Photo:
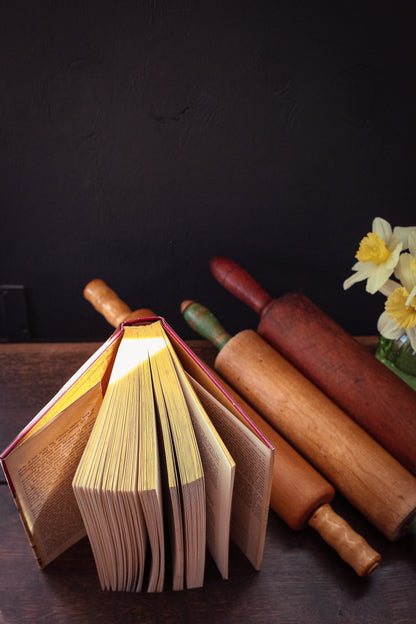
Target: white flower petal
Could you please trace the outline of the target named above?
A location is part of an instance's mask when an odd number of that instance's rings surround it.
[[[351,270],[356,271],[360,271],[365,269],[365,264],[359,261],[357,261],[351,268]]]
[[[388,268],[385,264],[381,264],[376,267],[368,278],[366,286],[366,291],[373,294],[379,290],[387,281],[393,272],[393,268]]]
[[[390,279],[388,279],[386,283],[381,287],[380,286],[379,292],[380,292],[387,297],[390,296],[399,285],[398,283]]]
[[[416,327],[412,327],[414,328],[407,329],[406,332],[407,335],[409,339],[413,350],[416,351]]]
[[[409,293],[413,288],[416,284],[416,277],[411,267],[411,263],[414,258],[408,253],[404,253],[400,256],[398,264],[395,271],[395,276],[400,280],[402,284]]]
[[[354,284],[367,278],[363,277],[358,273],[355,273],[352,275],[343,282],[343,289],[346,290],[352,286]]]
[[[384,264],[389,268],[390,268],[394,269],[396,266],[399,260],[400,254],[402,250],[402,244],[400,241],[397,245],[393,246],[390,245],[389,248],[390,254],[388,258]]]
[[[410,233],[408,238],[409,248],[410,251],[413,256],[416,256],[416,229],[414,232],[413,229]]]
[[[411,291],[408,298],[405,303],[406,306],[412,305],[411,304],[413,300],[416,295],[416,284]]]
[[[383,312],[380,316],[378,320],[377,327],[379,333],[386,338],[393,339],[400,338],[401,335],[403,335],[403,329],[399,328],[396,324],[394,320],[388,317],[386,312]]]
[[[396,242],[400,241],[403,245],[403,249],[409,249],[409,238],[411,234],[416,232],[416,226],[404,227],[396,226],[393,231],[393,240]]]
[[[354,284],[360,281],[366,280],[369,277],[376,266],[375,263],[369,262],[364,263],[358,262],[351,268],[356,272],[344,281],[343,286],[344,290],[348,289]]]
[[[392,236],[392,229],[390,224],[384,218],[377,217],[373,220],[372,231],[377,233],[384,241],[388,245]]]

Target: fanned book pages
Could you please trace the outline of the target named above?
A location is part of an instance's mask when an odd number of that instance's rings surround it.
[[[217,381],[162,318],[123,324],[14,440],[1,456],[4,471],[38,564],[42,568],[86,534],[90,542],[101,587],[108,590],[153,592],[201,587],[204,581],[205,553],[208,549],[223,578],[228,578],[230,535],[257,570],[261,566],[267,522],[274,455],[274,449]]]
[[[173,588],[183,588],[183,571],[185,571],[187,587],[200,587],[203,583],[205,560],[206,531],[205,484],[203,467],[188,407],[159,322],[151,325],[138,327],[126,327],[116,358],[106,394],[91,435],[74,478],[73,487],[96,560],[102,588],[118,590],[141,590],[146,560],[146,552],[141,550],[136,569],[130,565],[129,553],[144,541],[142,536],[147,534],[149,543],[148,591],[160,591],[164,584],[165,560],[165,538],[163,508],[163,498],[166,503],[168,520],[173,524],[167,528],[172,538],[172,559],[175,563]],[[224,449],[222,461],[227,462],[229,469],[229,492],[231,497],[234,462]],[[124,499],[134,499],[133,514]],[[141,519],[136,527],[134,521],[136,517]],[[208,419],[201,411],[199,417]],[[164,497],[162,491],[162,481],[165,486]]]

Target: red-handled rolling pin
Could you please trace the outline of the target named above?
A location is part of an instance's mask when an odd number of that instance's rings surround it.
[[[212,274],[225,288],[257,312],[261,318],[257,331],[270,344],[328,396],[411,472],[416,476],[416,394],[413,389],[393,373],[305,296],[299,293],[289,293],[273,300],[247,272],[232,260],[222,257],[216,257],[211,260],[210,266]]]
[[[211,313],[193,301],[182,305],[185,320],[199,331],[201,335],[213,341],[220,350],[215,361],[215,369],[258,412],[308,460],[371,522],[388,538],[393,541],[407,532],[416,515],[416,478],[408,471],[343,411],[254,331],[246,329],[232,337],[223,329]]]
[[[308,525],[314,528],[329,545],[362,577],[369,575],[379,564],[380,556],[362,537],[354,531],[342,517],[335,513],[329,503],[333,500],[335,493],[334,487],[300,455],[267,423],[214,371],[209,370],[213,374],[276,449],[277,457],[274,464],[270,506],[293,530],[301,530]],[[95,280],[86,286],[89,290],[87,299],[91,301],[92,296],[95,309],[108,311],[109,306],[107,300],[109,299],[111,314],[106,317],[113,326],[118,327],[121,318],[129,309],[110,288],[102,288],[103,280]],[[135,311],[136,318],[156,316],[150,309],[140,309]],[[94,294],[98,283],[99,293],[99,306]]]

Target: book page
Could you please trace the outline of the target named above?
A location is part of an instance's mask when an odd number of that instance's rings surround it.
[[[236,463],[236,469],[234,491],[232,507],[231,532],[232,538],[256,569],[260,569],[263,553],[269,506],[270,491],[268,484],[270,469],[270,453],[265,451],[264,445],[259,438],[193,378],[188,376],[203,406],[209,414],[212,421],[222,439],[231,453]]]
[[[165,572],[165,547],[163,517],[163,499],[157,434],[155,400],[153,390],[150,360],[152,356],[151,346],[152,334],[148,335],[150,326],[142,326],[140,327],[127,327],[125,340],[129,338],[130,332],[136,348],[139,362],[138,368],[139,382],[139,457],[138,488],[147,527],[151,551],[151,561],[148,585],[148,592],[163,591]]]
[[[231,514],[235,471],[235,462],[221,436],[216,430],[209,416],[210,411],[204,409],[193,389],[170,342],[168,342],[169,350],[175,366],[190,413],[202,460],[204,471],[206,487],[207,522],[207,546],[223,578],[227,580],[229,571],[229,547]]]
[[[256,424],[244,410],[246,409],[240,406],[240,398],[235,398],[230,394],[226,384],[218,375],[205,364],[191,351],[186,346],[172,330],[167,326],[168,333],[169,337],[183,367],[191,377],[200,383],[203,387],[235,416],[256,434],[259,439],[263,441],[265,450],[268,455],[275,453],[273,446]]]
[[[7,468],[13,478],[17,505],[29,539],[41,568],[50,562],[85,535],[85,530],[72,489],[72,479],[90,434],[102,401],[101,383],[98,383],[58,414],[43,427],[13,449],[7,456]]]
[[[73,486],[81,511],[94,555],[102,589],[118,591],[141,591],[145,573],[148,536],[145,517],[149,512],[143,509],[140,490],[140,451],[140,399],[145,391],[139,373],[143,357],[147,358],[138,346],[142,341],[129,339],[131,331],[126,331],[120,344],[102,406],[74,478]],[[154,562],[151,558],[151,565],[157,577],[161,568],[158,555]],[[150,526],[150,543],[154,542],[154,527]],[[154,483],[149,485],[154,490]],[[158,552],[158,544],[154,551]]]
[[[215,373],[201,363],[197,357],[186,346],[170,327],[165,323],[165,328],[182,365],[189,375],[208,392],[207,397],[215,398],[218,402],[218,413],[221,413],[220,405],[226,410],[223,414],[230,414],[223,421],[233,422],[231,415],[243,425],[240,429],[236,427],[229,442],[219,429],[219,425],[214,418],[215,410],[213,401],[212,412],[206,403],[205,407],[236,462],[237,468],[235,490],[236,505],[233,501],[233,519],[231,527],[231,536],[250,560],[256,569],[260,568],[268,519],[275,450],[273,446],[257,425],[243,410],[236,399],[221,387],[221,380],[215,378]],[[241,478],[239,469],[244,469],[245,455],[239,456],[238,450],[243,450],[247,444],[247,466],[246,475]],[[250,498],[257,489],[256,503],[250,502]],[[249,486],[246,496],[244,486],[245,480]],[[251,431],[255,437],[248,436]],[[234,446],[232,439],[235,434]],[[254,532],[257,526],[258,532]],[[256,542],[258,547],[256,552]]]
[[[172,588],[175,592],[184,588],[184,542],[180,487],[178,472],[175,456],[173,439],[165,400],[157,366],[152,364],[152,379],[158,415],[158,426],[160,442],[159,446],[160,450],[162,480],[163,484],[163,499],[165,514],[168,520],[170,538],[172,565]]]
[[[199,449],[186,400],[173,362],[168,348],[170,344],[159,321],[149,326],[149,331],[152,338],[153,346],[151,354],[152,370],[156,371],[161,384],[174,450],[181,491],[184,538],[185,573],[187,589],[203,586],[206,546],[206,513],[204,472]]]
[[[67,382],[61,389],[35,417],[30,422],[20,434],[19,433],[17,444],[21,444],[26,438],[32,435],[58,414],[62,411],[93,386],[100,381],[103,394],[105,393],[114,360],[121,338],[114,339],[110,339],[99,348],[81,367]]]

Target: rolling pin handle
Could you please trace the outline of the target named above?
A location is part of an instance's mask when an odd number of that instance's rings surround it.
[[[381,559],[380,555],[359,535],[355,532],[345,520],[335,513],[329,504],[324,504],[317,509],[310,517],[308,523],[313,528],[318,531],[322,538],[336,550],[340,557],[350,565],[357,573],[360,577],[367,576],[378,566]]]
[[[101,279],[94,279],[85,286],[83,294],[86,300],[87,299],[99,313],[103,315],[109,324],[116,328],[124,321],[134,320],[139,318],[152,317],[157,316],[150,310],[145,308],[132,311],[128,305],[122,301],[114,291],[108,287],[106,283]]]
[[[260,315],[271,300],[271,296],[263,290],[259,284],[245,270],[232,260],[224,257],[215,257],[210,260],[210,268],[213,275],[221,285],[222,285],[232,294],[238,298]]]
[[[131,309],[126,304],[122,302],[114,291],[109,288],[103,280],[99,279],[94,279],[87,284],[84,289],[84,296],[93,306],[98,312],[102,314],[105,318],[113,327],[117,327],[131,313]]]
[[[231,339],[231,335],[227,333],[213,314],[205,307],[193,301],[184,301],[181,305],[181,312],[189,326],[203,337],[209,340],[220,350]]]

